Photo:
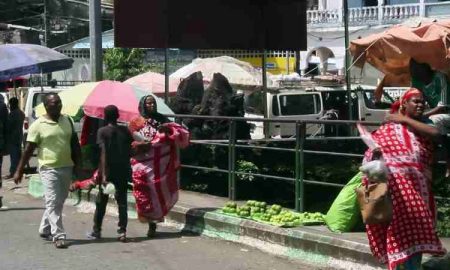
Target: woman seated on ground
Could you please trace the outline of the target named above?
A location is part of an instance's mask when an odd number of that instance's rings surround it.
[[[428,120],[423,117],[424,109],[424,99],[422,94],[419,90],[412,88],[403,94],[399,101],[394,104],[391,113],[387,117],[388,122],[370,135],[379,146],[389,171],[388,180],[388,185],[393,206],[393,216],[391,222],[385,225],[366,225],[368,238],[373,255],[383,263],[388,264],[388,270],[402,269],[409,270],[421,269],[422,253],[429,253],[442,256],[446,252],[441,243],[435,230],[435,209],[434,198],[431,192],[431,167],[433,160],[433,142],[441,138],[438,130],[430,124]],[[365,161],[372,160],[373,150],[368,150],[365,155]],[[364,176],[363,181],[369,181]]]

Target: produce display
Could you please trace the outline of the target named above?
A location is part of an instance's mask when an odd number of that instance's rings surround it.
[[[311,225],[322,224],[324,223],[323,214],[318,212],[314,213],[302,212],[304,213],[299,213],[284,209],[280,205],[274,204],[270,206],[266,204],[268,203],[253,200],[249,200],[246,204],[240,206],[235,202],[227,202],[223,208],[220,211],[225,214],[249,219],[282,227],[294,227],[304,225]]]

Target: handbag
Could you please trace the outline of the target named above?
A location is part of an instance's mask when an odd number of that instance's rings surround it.
[[[364,223],[369,225],[382,224],[388,224],[392,220],[393,208],[387,182],[388,170],[383,159],[379,146],[373,139],[370,133],[359,123],[357,126],[363,140],[373,152],[372,156],[372,160],[360,167],[360,170],[368,176],[368,181],[354,190],[357,194],[357,199],[360,209],[362,217]]]
[[[364,223],[369,225],[378,224],[386,224],[391,222],[393,213],[392,204],[387,182],[382,182],[380,183],[368,183],[364,184],[360,187],[355,189],[357,194],[357,199],[360,209],[362,217]]]
[[[68,116],[67,116],[69,123],[70,121],[71,129],[71,138],[70,142],[71,150],[71,158],[75,165],[78,161],[79,163],[78,156],[79,154],[80,156],[80,146],[78,137],[76,132],[74,128],[74,124],[72,119]]]

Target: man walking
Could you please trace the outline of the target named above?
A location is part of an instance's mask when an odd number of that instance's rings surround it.
[[[6,128],[7,122],[8,112],[7,107],[4,101],[4,96],[0,94],[0,190],[2,187],[2,179],[1,175],[3,159],[3,155],[6,151],[7,127]],[[0,209],[3,205],[3,204],[2,200],[3,198],[0,194]]]
[[[45,239],[53,238],[56,248],[66,248],[67,246],[65,242],[66,234],[63,227],[62,218],[62,213],[64,202],[67,197],[72,178],[73,166],[78,167],[80,163],[81,152],[79,143],[73,128],[72,120],[67,116],[61,115],[62,103],[60,97],[55,93],[50,93],[45,95],[44,100],[44,106],[47,113],[40,117],[30,126],[27,138],[27,143],[26,148],[17,168],[14,178],[16,185],[22,181],[24,165],[28,162],[34,150],[38,148],[39,175],[44,186],[45,208],[39,229],[40,236]]]
[[[7,135],[7,149],[10,156],[10,165],[9,174],[3,178],[5,179],[13,178],[15,172],[19,161],[21,157],[22,153],[21,149],[23,137],[23,127],[24,119],[25,115],[20,109],[18,105],[18,98],[14,97],[9,99],[9,103],[10,111],[8,116],[7,127],[8,132]]]
[[[117,232],[118,240],[124,242],[126,241],[126,230],[128,218],[127,213],[127,184],[131,179],[131,172],[130,157],[132,137],[129,131],[126,127],[117,125],[117,120],[119,116],[118,108],[112,104],[104,108],[105,126],[99,129],[97,133],[97,142],[101,150],[99,172],[100,177],[103,187],[109,182],[113,184],[115,188],[115,198],[118,205],[119,217],[118,228]],[[97,239],[101,238],[101,232],[102,222],[104,217],[109,196],[103,192],[103,189],[100,185],[99,193],[97,197],[93,231],[87,235],[92,239]]]

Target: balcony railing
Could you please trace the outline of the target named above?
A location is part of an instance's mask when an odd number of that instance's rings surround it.
[[[356,8],[349,8],[349,25],[376,24],[395,24],[411,18],[423,16],[424,17],[438,17],[442,18],[445,17],[450,18],[450,2],[446,2],[442,3],[424,3],[423,5],[418,3],[412,4],[375,6]],[[343,11],[340,9],[336,9],[332,10],[307,10],[307,23],[311,26],[327,24],[341,26],[343,23]]]

